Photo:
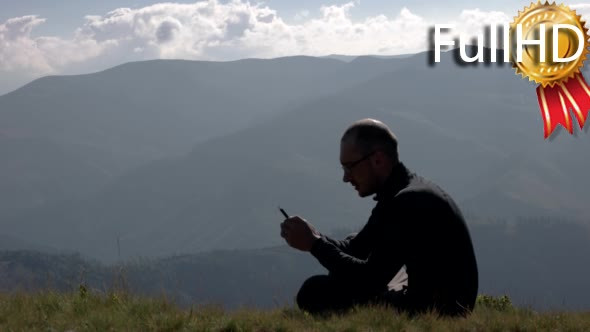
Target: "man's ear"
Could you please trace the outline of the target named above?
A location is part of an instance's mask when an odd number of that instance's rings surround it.
[[[383,151],[379,150],[375,152],[374,159],[373,158],[375,166],[379,166],[384,163],[385,159],[384,158],[386,157]]]

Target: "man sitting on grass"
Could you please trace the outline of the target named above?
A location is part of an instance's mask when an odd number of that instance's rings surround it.
[[[390,305],[399,310],[412,314],[433,310],[444,315],[465,315],[474,309],[478,285],[477,265],[469,232],[461,212],[450,196],[435,184],[409,171],[398,158],[397,139],[387,126],[378,120],[364,119],[352,124],[345,132],[341,140],[340,151],[340,162],[344,171],[343,181],[352,184],[361,198],[375,194],[376,205],[368,221],[356,236],[339,241],[321,234],[306,220],[298,216],[288,218],[281,225],[281,235],[291,247],[304,251],[309,251],[329,271],[328,275],[313,276],[305,281],[297,295],[297,302],[300,308],[312,313],[319,313],[344,310],[354,305],[377,303]],[[388,286],[396,274],[405,265],[408,278],[407,287],[397,291]]]

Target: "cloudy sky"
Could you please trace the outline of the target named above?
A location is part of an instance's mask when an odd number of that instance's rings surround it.
[[[167,59],[191,59],[224,61],[250,57],[267,58],[301,54],[318,56],[332,54],[372,54],[389,55],[419,52],[427,48],[427,30],[435,23],[453,23],[457,25],[456,33],[474,34],[481,31],[484,24],[509,22],[517,12],[531,1],[494,1],[426,1],[416,2],[392,0],[324,0],[269,0],[265,1],[219,0],[161,2],[150,0],[95,1],[91,0],[0,0],[0,94],[10,91],[38,77],[54,74],[72,74],[98,71],[126,62],[160,58]],[[570,4],[582,14],[590,11],[590,5]]]

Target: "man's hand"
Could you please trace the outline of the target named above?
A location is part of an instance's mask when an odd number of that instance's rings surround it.
[[[310,224],[306,221],[298,216],[287,218],[281,225],[281,235],[291,247],[304,251],[310,251],[315,241],[321,237],[320,233]]]

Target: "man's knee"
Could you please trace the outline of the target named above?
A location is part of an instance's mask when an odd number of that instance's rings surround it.
[[[329,286],[329,281],[330,277],[326,275],[316,275],[309,278],[304,282],[299,291],[296,298],[296,302],[300,309],[312,312],[316,311],[321,304],[319,303],[322,298],[325,298],[325,294],[323,294]]]

